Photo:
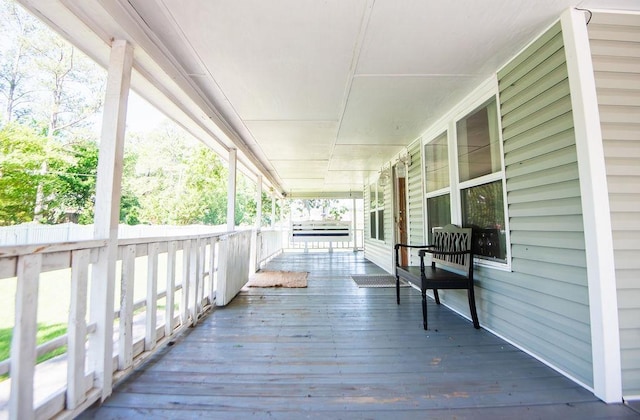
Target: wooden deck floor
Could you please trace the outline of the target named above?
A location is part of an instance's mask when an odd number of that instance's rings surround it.
[[[143,366],[98,409],[89,410],[81,417],[102,419],[123,418],[285,418],[290,419],[389,418],[402,419],[449,418],[534,419],[637,418],[638,414],[625,405],[605,405],[590,393],[536,360],[484,330],[475,330],[469,321],[441,306],[429,305],[430,331],[422,330],[419,293],[411,288],[402,288],[402,305],[396,306],[394,288],[358,288],[349,276],[358,273],[383,273],[379,268],[363,259],[361,253],[344,252],[331,254],[285,254],[272,261],[268,268],[311,272],[307,289],[251,289],[243,292],[226,307],[217,309],[170,347]]]

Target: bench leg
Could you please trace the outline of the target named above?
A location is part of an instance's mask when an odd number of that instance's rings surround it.
[[[424,330],[428,330],[427,323],[427,309],[426,294],[426,290],[425,288],[421,288],[422,302],[423,322],[423,326]]]
[[[473,285],[471,285],[471,286],[468,290],[468,296],[471,316],[472,318],[474,328],[479,329],[480,327],[476,308],[475,301],[475,297]]]
[[[396,291],[397,303],[399,306],[400,302],[400,283],[399,276],[396,276]]]
[[[440,301],[439,296],[437,289],[433,289],[434,298],[436,303],[436,304],[440,305]]]

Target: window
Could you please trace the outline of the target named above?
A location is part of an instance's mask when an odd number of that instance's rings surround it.
[[[462,182],[488,174],[501,171],[501,165],[496,102],[494,98],[488,104],[456,123],[459,175],[459,181]]]
[[[503,190],[504,180],[504,172],[502,166],[501,142],[496,98],[494,97],[455,122],[455,138],[447,140],[447,131],[425,145],[424,150],[428,238],[430,244],[433,229],[451,223],[473,228],[473,248],[475,257],[489,265],[503,265],[507,263],[507,234],[505,224],[505,210]],[[454,150],[455,164],[449,164],[449,145]]]
[[[506,263],[505,210],[503,196],[502,168],[496,99],[495,97],[457,122],[456,126],[462,226],[474,228],[473,242],[474,254],[481,259]]]
[[[384,187],[380,186],[376,183],[370,185],[370,238],[384,241]]]
[[[445,194],[443,195],[437,196],[427,199],[428,229],[428,243],[432,243],[432,237],[434,228],[444,227],[446,225],[451,223],[451,215],[450,194]]]
[[[488,183],[468,188],[461,191],[462,220],[462,226],[473,228],[473,251],[476,256],[489,260],[506,263],[506,235],[504,227],[504,206],[501,180]]]
[[[427,233],[428,243],[431,243],[434,228],[442,227],[451,222],[450,185],[450,176],[447,132],[444,132],[432,141],[426,144],[424,148],[425,164],[425,186],[427,194],[427,224],[428,228]]]
[[[447,133],[445,132],[429,143],[425,145],[425,159],[426,189],[427,192],[433,192],[448,187],[450,183],[449,165],[448,158],[448,154]]]

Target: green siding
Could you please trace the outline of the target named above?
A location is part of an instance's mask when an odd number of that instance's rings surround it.
[[[370,214],[369,191],[369,185],[364,188],[365,205],[365,258],[366,258],[387,271],[391,273],[393,270],[393,264],[391,256],[390,258],[392,247],[393,212],[392,203],[392,195],[391,181],[384,188],[385,205],[384,206],[384,231],[385,239],[382,241],[375,239],[371,239],[370,230]]]
[[[618,303],[621,353],[623,395],[627,398],[640,398],[640,257],[640,164],[640,15],[606,14],[595,13],[588,28],[596,83],[609,192]]]
[[[411,166],[409,167],[407,184],[408,192],[408,199],[407,206],[408,210],[409,234],[409,243],[413,245],[420,245],[425,244],[424,232],[422,172],[421,147],[420,142],[416,141],[408,148],[411,155]],[[419,264],[419,260],[416,250],[412,250],[410,264]]]
[[[500,103],[503,131],[508,211],[511,235],[512,273],[481,267],[477,271],[482,319],[485,325],[586,384],[593,385],[592,374],[590,320],[583,224],[570,93],[561,29],[559,22],[498,73]]]

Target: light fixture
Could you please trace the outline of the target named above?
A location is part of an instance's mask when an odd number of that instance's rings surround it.
[[[389,182],[391,177],[390,168],[384,168],[380,173],[378,180],[378,184],[381,186],[386,186]]]
[[[400,154],[399,159],[398,157],[399,161],[400,162],[404,164],[408,167],[411,166],[411,154],[407,151],[409,150],[405,150],[404,152]]]

